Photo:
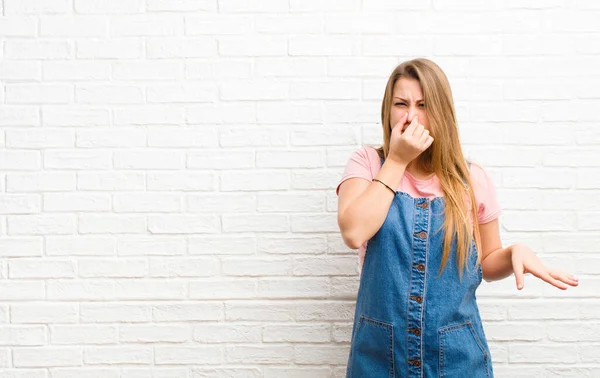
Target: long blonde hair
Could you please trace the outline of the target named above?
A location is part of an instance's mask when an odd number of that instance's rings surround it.
[[[382,104],[381,115],[383,130],[383,145],[377,149],[379,157],[388,158],[392,125],[390,118],[394,85],[400,77],[416,79],[421,86],[429,123],[430,134],[435,142],[412,162],[420,169],[428,173],[434,173],[439,178],[445,202],[445,217],[443,225],[445,232],[442,262],[439,272],[440,276],[446,266],[454,236],[457,242],[456,258],[461,280],[463,272],[471,252],[471,242],[474,237],[477,250],[481,252],[481,244],[477,219],[477,206],[472,183],[466,161],[460,143],[455,112],[451,90],[447,77],[438,65],[428,59],[421,58],[403,62],[395,68],[388,79]],[[471,212],[473,228],[469,227],[469,212]],[[477,255],[477,264],[480,264],[480,254]]]

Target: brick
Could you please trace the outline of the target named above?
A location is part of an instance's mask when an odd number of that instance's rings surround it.
[[[160,365],[198,364],[202,365],[207,364],[219,364],[223,360],[221,348],[212,346],[159,346],[154,349],[154,358],[155,364]]]
[[[92,365],[99,364],[148,364],[152,362],[153,358],[152,359],[153,352],[151,347],[143,346],[133,346],[129,347],[125,346],[103,346],[101,347],[87,347],[83,349],[83,359],[84,363]]]
[[[40,18],[40,36],[52,38],[57,37],[97,38],[108,36],[108,24],[105,18],[93,16],[79,16],[75,17],[67,16],[48,16]]]
[[[82,351],[80,348],[72,347],[62,347],[51,346],[47,347],[31,347],[14,349],[13,358],[14,367],[18,368],[23,367],[44,367],[79,366],[82,361]]]
[[[157,304],[152,307],[152,320],[156,322],[205,321],[220,321],[224,319],[224,307],[223,303],[212,301],[208,301],[206,302],[178,302],[163,304]]]
[[[290,259],[270,258],[264,258],[260,259],[256,258],[251,259],[245,258],[223,258],[221,261],[221,269],[224,274],[230,276],[253,276],[257,277],[264,276],[289,276],[292,271],[292,262]]]
[[[0,345],[21,346],[41,346],[47,344],[46,331],[44,326],[6,326],[0,325]]]
[[[117,260],[107,259],[81,259],[78,263],[78,272],[80,277],[90,278],[117,277],[123,278],[144,277],[148,274],[148,263],[146,260],[138,259],[127,259],[121,258]]]
[[[24,194],[14,194],[10,195],[0,195],[0,214],[21,214],[36,213],[41,210],[41,199],[38,195]]]
[[[17,148],[33,149],[56,148],[66,148],[74,146],[75,137],[74,132],[70,130],[60,129],[54,129],[42,128],[33,133],[27,130],[6,130],[6,146]]]
[[[187,297],[187,284],[175,281],[170,282],[166,282],[162,280],[144,279],[121,279],[114,282],[116,299],[125,300],[166,300],[183,299]]]
[[[144,45],[141,38],[131,37],[126,37],[122,38],[80,40],[76,41],[77,54],[77,58],[84,59],[139,59],[143,57]],[[99,61],[98,63],[103,63]]]
[[[148,304],[105,303],[85,303],[81,305],[81,323],[143,323],[150,322],[152,319],[152,306]]]
[[[0,241],[0,257],[41,257],[44,248],[43,244],[44,242],[41,237],[3,237]]]
[[[230,343],[260,343],[262,340],[262,330],[258,327],[253,327],[243,324],[236,324],[226,325],[207,323],[208,324],[196,325],[193,329],[193,337],[194,341],[204,344],[209,343],[221,343],[225,342]]]
[[[146,229],[146,220],[144,216],[126,215],[106,215],[84,214],[79,217],[79,223],[78,232],[85,234],[118,233],[143,233]]]
[[[45,247],[47,256],[110,256],[116,254],[117,244],[116,240],[110,236],[100,236],[87,235],[79,236],[47,236],[45,239]]]
[[[54,325],[50,327],[50,336],[52,344],[63,345],[100,344],[113,344],[118,341],[117,334],[117,326],[91,325]]]
[[[82,14],[130,14],[143,13],[145,2],[142,0],[129,0],[124,2],[117,0],[74,0],[74,8],[77,13]]]
[[[15,303],[10,306],[11,316],[11,322],[18,324],[57,324],[76,323],[79,319],[79,308],[77,304],[65,303],[43,303],[35,304]]]
[[[5,15],[26,14],[63,14],[70,13],[70,1],[68,0],[7,0],[4,6]]]
[[[46,299],[51,300],[105,300],[115,298],[115,285],[113,282],[93,281],[53,280],[47,283],[46,288]]]
[[[36,106],[12,106],[8,105],[4,106],[0,109],[0,115],[3,115],[0,119],[0,125],[5,126],[37,126],[41,124],[39,110]]]
[[[46,235],[51,234],[55,235],[68,234],[72,234],[76,232],[77,224],[76,218],[73,215],[67,214],[64,215],[26,215],[10,216],[8,219],[8,232],[12,235]]]
[[[263,327],[263,341],[268,342],[295,343],[325,343],[330,341],[331,330],[331,326],[327,324],[313,324],[307,325],[283,324],[281,325],[267,325]]]
[[[184,258],[162,258],[158,259],[149,259],[150,266],[149,271],[149,277],[209,277],[218,275],[218,269],[217,262],[212,259]]]
[[[26,61],[6,61],[0,63],[0,79],[6,82],[17,81],[21,82],[26,81],[40,81],[42,76],[42,64],[39,62]]]
[[[209,11],[216,12],[218,8],[217,0],[180,0],[176,1],[168,0],[146,0],[146,8],[148,12],[173,11]]]
[[[217,41],[212,38],[179,38],[171,39],[167,38],[153,39],[149,38],[146,43],[146,57],[153,59],[160,59],[164,58],[168,59],[179,58],[198,58],[217,57],[218,48]]]
[[[163,14],[134,15],[120,16],[115,16],[110,19],[110,32],[112,36],[122,37],[137,36],[164,36],[183,35],[184,31],[184,26],[183,18],[175,14],[170,14],[167,13]]]
[[[294,353],[294,348],[288,345],[278,346],[265,346],[242,345],[238,346],[229,346],[225,347],[225,359],[227,362],[238,363],[268,364],[281,363],[291,360]]]
[[[102,212],[111,210],[110,197],[108,194],[68,194],[50,193],[43,196],[44,202],[44,210],[48,212],[86,212],[97,211]]]
[[[18,279],[23,278],[74,278],[76,275],[74,264],[70,261],[43,259],[19,259],[15,260],[9,261],[8,267],[9,271],[9,278],[14,278]]]
[[[154,325],[150,326],[144,325],[126,325],[119,328],[119,341],[122,343],[172,343],[185,342],[191,339],[189,326],[179,325],[172,325],[160,326]]]

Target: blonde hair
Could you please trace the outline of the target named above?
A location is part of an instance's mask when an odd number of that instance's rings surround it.
[[[417,80],[421,86],[429,123],[430,134],[434,139],[434,143],[413,161],[420,169],[428,173],[434,173],[439,178],[446,205],[444,210],[445,218],[443,225],[445,232],[442,262],[439,272],[440,276],[448,260],[453,238],[457,239],[456,257],[460,280],[471,252],[471,242],[474,235],[477,250],[481,252],[481,244],[477,219],[477,207],[475,196],[466,161],[460,143],[454,106],[450,87],[447,77],[438,65],[427,59],[421,58],[404,62],[395,68],[388,79],[382,104],[381,113],[383,132],[383,145],[377,149],[379,157],[388,158],[392,125],[390,118],[394,86],[399,78],[411,78]],[[469,212],[471,212],[473,227],[469,227]],[[477,255],[477,265],[480,264],[480,254]]]

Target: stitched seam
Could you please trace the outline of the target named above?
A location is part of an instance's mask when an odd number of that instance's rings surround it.
[[[386,327],[391,328],[393,327],[392,323],[389,323],[374,319],[361,315],[360,318],[361,319],[366,322]]]
[[[467,322],[452,324],[441,328],[439,332],[443,333],[447,333],[448,332],[459,328],[463,328],[465,325],[470,324],[470,321],[465,321]]]
[[[486,376],[489,377],[489,355],[483,346],[479,338],[476,334],[473,327],[471,321],[467,321],[462,323],[450,325],[440,329],[439,332],[440,343],[439,360],[439,377],[442,378],[444,375],[443,371],[444,365],[444,343],[446,334],[462,328],[467,328],[471,334],[473,338],[483,354],[485,362],[485,368]]]
[[[439,364],[438,362],[439,368],[439,378],[443,378],[444,374],[444,341],[445,341],[444,337],[444,333],[440,331],[438,336],[439,338],[439,343],[440,347],[439,354]]]
[[[425,300],[427,292],[426,290],[427,286],[427,272],[428,252],[430,236],[431,212],[431,205],[429,205],[427,210],[428,214],[427,219],[427,234],[428,236],[425,245],[425,268],[423,288],[423,302],[421,310],[420,323],[421,329],[421,333],[419,337],[421,338],[421,360],[423,360],[423,346],[424,330],[422,326],[423,324],[423,316],[425,312],[426,306],[426,300]],[[424,363],[421,363],[421,378],[423,378],[424,369],[423,367]]]
[[[390,330],[391,330],[390,335],[390,345],[391,359],[390,374],[390,378],[394,378],[395,373],[394,360],[394,334],[393,327],[391,327]]]
[[[413,274],[408,274],[409,280],[408,285],[409,291],[407,297],[407,307],[406,316],[404,320],[404,325],[408,326],[409,322],[411,299],[412,296],[410,292],[412,288],[412,282]],[[413,226],[412,232],[410,237],[411,243],[410,257],[411,259],[410,265],[411,267],[415,264],[414,257],[414,238],[416,222],[414,218],[412,222]],[[409,353],[410,345],[409,336],[409,332],[405,332],[405,337],[406,353],[405,357],[406,361],[409,361]],[[410,374],[410,366],[407,366],[408,374]],[[413,207],[416,203],[416,199],[413,199]],[[413,216],[416,218],[416,215]]]
[[[480,340],[473,327],[471,323],[469,321],[468,326],[468,328],[483,354],[487,361],[488,355]]]
[[[366,317],[362,315],[359,318],[359,327],[362,322],[370,323],[375,326],[385,327],[384,328],[388,334],[389,345],[388,350],[390,354],[388,360],[390,364],[390,378],[394,378],[394,358],[393,339],[394,341],[393,334],[393,324],[389,323]],[[358,333],[358,327],[357,330]]]

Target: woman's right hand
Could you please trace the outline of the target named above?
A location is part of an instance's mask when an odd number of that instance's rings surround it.
[[[415,159],[433,143],[433,137],[429,136],[429,131],[424,128],[424,126],[418,123],[418,118],[416,115],[403,132],[402,130],[407,122],[408,112],[400,120],[400,121],[393,126],[391,134],[389,155],[388,157],[404,165],[408,165],[411,161]]]

